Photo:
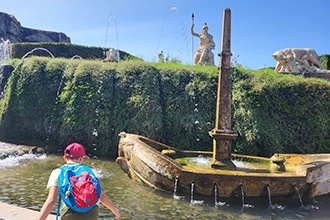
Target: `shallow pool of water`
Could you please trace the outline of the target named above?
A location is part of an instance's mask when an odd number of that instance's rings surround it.
[[[195,194],[191,203],[191,195],[185,195],[178,193],[175,200],[172,192],[165,192],[153,189],[129,178],[112,159],[93,159],[89,160],[85,160],[86,164],[92,166],[100,178],[103,191],[106,193],[113,202],[122,212],[122,219],[146,219],[150,220],[165,219],[242,219],[250,220],[259,219],[328,219],[330,215],[330,197],[326,196],[318,198],[314,201],[303,201],[303,207],[298,199],[286,200],[271,200],[271,207],[268,198],[250,199],[245,199],[243,204],[241,199],[233,200],[220,200],[215,205],[215,197],[203,197]],[[43,158],[37,157],[20,161],[19,166],[12,166],[1,168],[0,191],[0,200],[7,203],[36,210],[40,209],[47,195],[45,188],[51,170],[63,163],[61,156],[43,156]],[[101,215],[100,219],[114,219],[112,213],[101,206]],[[55,207],[53,211],[55,214]]]

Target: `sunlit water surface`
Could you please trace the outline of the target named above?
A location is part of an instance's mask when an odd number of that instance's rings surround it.
[[[153,189],[129,178],[112,159],[91,159],[85,163],[92,166],[100,178],[103,191],[106,193],[113,202],[122,212],[122,219],[134,219],[138,220],[143,219],[153,220],[162,219],[214,219],[244,219],[248,220],[261,219],[329,219],[330,215],[330,197],[326,196],[318,198],[314,201],[303,201],[303,207],[298,199],[277,201],[272,198],[270,207],[268,198],[261,198],[252,200],[245,198],[243,206],[241,199],[233,200],[227,200],[219,199],[215,205],[215,197],[203,197],[198,195],[194,195],[194,200],[191,204],[191,195],[183,195],[178,192],[175,197],[172,192],[165,192]],[[46,198],[47,192],[45,188],[51,170],[63,163],[62,156],[29,155],[25,155],[20,157],[13,156],[9,158],[1,159],[0,164],[1,177],[0,182],[0,201],[39,211]],[[100,219],[114,219],[111,212],[101,206],[101,214]],[[1,150],[5,147],[0,144]]]

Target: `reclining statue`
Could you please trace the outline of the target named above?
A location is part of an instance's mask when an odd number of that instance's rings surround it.
[[[214,65],[214,55],[212,51],[213,50],[215,49],[215,44],[213,40],[213,36],[212,35],[208,33],[208,27],[206,23],[205,23],[202,28],[202,33],[200,34],[194,32],[193,27],[194,29],[194,24],[192,24],[191,29],[191,34],[194,36],[198,37],[200,40],[200,47],[196,50],[194,60],[194,65]]]
[[[274,52],[273,57],[277,62],[277,64],[274,70],[274,71],[279,72],[299,73],[304,72],[316,72],[320,70],[321,66],[320,62],[319,62],[317,53],[313,49],[307,48],[287,48]]]

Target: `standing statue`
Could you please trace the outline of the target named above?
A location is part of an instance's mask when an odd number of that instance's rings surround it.
[[[118,50],[111,48],[106,52],[106,57],[103,61],[103,62],[107,61],[114,62],[119,62],[120,56],[119,50]]]
[[[208,33],[208,27],[206,23],[205,23],[202,28],[202,33],[200,34],[194,32],[193,27],[194,29],[194,24],[192,24],[191,29],[191,34],[194,36],[198,37],[200,40],[200,47],[196,50],[194,60],[194,64],[197,65],[214,65],[214,55],[212,51],[213,50],[215,49],[215,44],[213,40],[213,36],[212,35]]]
[[[164,63],[164,55],[162,50],[158,55],[159,62]]]

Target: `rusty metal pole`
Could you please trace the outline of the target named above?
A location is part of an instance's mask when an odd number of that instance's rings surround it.
[[[223,20],[222,33],[222,40],[220,56],[220,62],[219,71],[218,86],[216,106],[216,115],[215,128],[208,132],[213,139],[213,159],[211,167],[215,168],[228,169],[237,169],[231,160],[232,142],[237,136],[237,134],[231,130],[231,54],[231,11],[228,7],[224,12]]]

